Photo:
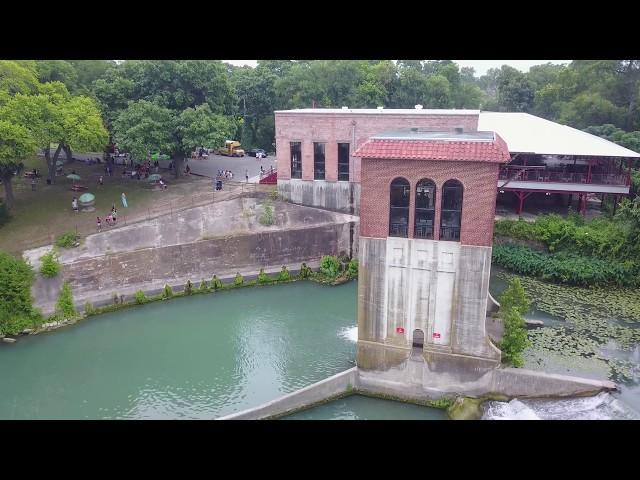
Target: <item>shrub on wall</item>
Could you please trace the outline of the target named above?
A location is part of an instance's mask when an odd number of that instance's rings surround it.
[[[217,277],[217,275],[214,275],[211,282],[211,287],[214,291],[223,288],[223,284],[222,283]]]
[[[0,311],[0,333],[7,334],[19,333],[15,329],[24,324],[28,326],[22,328],[29,328],[30,324],[37,325],[42,321],[41,315],[33,306],[33,300],[31,296],[31,287],[35,276],[31,267],[22,259],[16,258],[4,252],[0,252]]]
[[[142,290],[137,290],[139,291],[136,291],[134,296],[136,304],[142,304],[146,303],[147,299],[146,295],[145,294]]]
[[[312,272],[311,268],[306,265],[306,263],[302,263],[299,273],[299,277],[303,279],[309,278],[313,272]]]
[[[278,275],[278,280],[281,281],[287,281],[291,279],[290,273],[287,269],[287,267],[283,265],[281,270]]]
[[[44,277],[51,278],[56,277],[60,270],[60,263],[58,262],[56,252],[52,249],[50,252],[41,257],[41,265],[40,272]]]
[[[202,279],[199,286],[198,291],[201,292],[207,292],[209,289],[208,285],[206,280]]]
[[[337,277],[340,271],[340,263],[336,256],[328,256],[322,256],[320,264],[320,272],[328,277],[333,279]]]
[[[69,283],[65,281],[61,290],[59,296],[56,306],[61,316],[65,319],[69,319],[78,315],[73,302],[72,291],[71,287]]]
[[[166,283],[161,294],[161,298],[166,299],[171,298],[173,295],[173,291],[171,287],[167,284]]]
[[[187,295],[192,295],[193,291],[193,285],[191,281],[189,280],[188,279],[185,285],[184,292]]]
[[[258,284],[266,284],[271,283],[271,279],[264,271],[264,269],[260,269],[257,279]]]
[[[234,279],[234,284],[235,286],[239,286],[243,284],[244,282],[244,280],[242,276],[238,271]]]
[[[87,316],[95,314],[97,310],[91,302],[87,301],[84,306],[84,312]]]
[[[359,267],[358,261],[355,257],[349,261],[347,269],[347,278],[352,279],[354,279],[358,277],[358,265]]]

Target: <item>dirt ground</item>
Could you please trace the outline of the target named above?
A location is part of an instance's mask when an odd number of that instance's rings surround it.
[[[38,181],[35,192],[31,190],[31,180],[20,175],[14,178],[13,183],[16,202],[11,214],[11,220],[0,228],[0,249],[17,255],[24,250],[53,243],[58,236],[70,231],[83,235],[96,232],[96,217],[100,215],[105,229],[104,217],[110,213],[113,203],[117,209],[118,225],[142,220],[178,209],[213,201],[215,196],[211,179],[193,175],[176,179],[169,171],[160,169],[160,173],[168,184],[167,190],[154,190],[148,181],[121,177],[122,167],[117,166],[112,177],[104,175],[104,164],[89,165],[76,161],[64,165],[64,175],[74,171],[82,178],[75,183],[89,187],[87,191],[95,195],[95,212],[73,212],[71,205],[72,198],[83,193],[71,191],[72,181],[63,176],[58,176],[54,185],[46,185],[46,166],[43,157],[34,157],[25,162],[25,171],[37,168],[44,174]],[[126,195],[129,207],[125,209],[120,201],[122,192]],[[243,187],[227,184],[224,190]],[[98,184],[99,176],[103,176],[103,187]],[[4,188],[0,184],[0,195],[4,196]]]

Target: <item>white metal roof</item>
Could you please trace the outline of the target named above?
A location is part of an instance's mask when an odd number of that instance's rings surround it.
[[[277,113],[316,114],[364,114],[369,115],[373,114],[394,115],[477,115],[481,112],[479,110],[453,109],[359,109],[315,108],[307,108],[305,109],[281,110],[274,112]]]
[[[628,157],[640,158],[640,154],[597,136],[535,116],[525,113],[480,112],[478,126],[478,130],[495,131],[504,139],[511,153],[518,153],[516,152],[557,155]]]

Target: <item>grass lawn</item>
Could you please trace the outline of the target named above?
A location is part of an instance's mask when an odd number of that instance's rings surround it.
[[[0,228],[0,250],[18,254],[27,249],[52,243],[58,237],[68,231],[77,231],[80,235],[96,232],[96,216],[101,216],[104,229],[104,217],[109,214],[114,203],[118,211],[118,224],[125,222],[127,218],[140,220],[145,215],[156,215],[165,211],[169,212],[173,205],[184,204],[189,201],[189,195],[212,191],[211,181],[197,177],[182,177],[176,181],[172,174],[161,168],[160,172],[170,185],[166,191],[153,191],[147,181],[121,177],[122,167],[116,166],[113,177],[104,176],[104,164],[100,164],[89,166],[82,162],[74,162],[64,165],[65,176],[73,170],[82,178],[75,183],[89,187],[87,191],[95,195],[95,211],[75,213],[72,209],[71,202],[74,196],[78,197],[84,192],[75,192],[70,190],[72,182],[63,176],[56,177],[56,185],[46,185],[46,165],[43,157],[32,157],[25,162],[25,172],[37,167],[43,175],[38,181],[36,192],[31,190],[31,180],[20,175],[13,180],[15,199],[11,220]],[[121,197],[124,191],[130,208],[122,208]],[[104,177],[104,186],[98,186],[99,175]],[[0,184],[0,195],[4,197],[4,188]]]

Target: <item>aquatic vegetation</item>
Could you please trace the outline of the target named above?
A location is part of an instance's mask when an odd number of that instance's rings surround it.
[[[563,319],[566,324],[557,328],[546,327],[528,331],[530,346],[525,352],[525,364],[541,363],[545,354],[556,354],[564,358],[565,363],[579,362],[581,358],[608,365],[609,377],[617,381],[631,380],[637,368],[632,362],[609,357],[602,352],[602,348],[613,340],[620,350],[627,351],[632,350],[640,341],[640,289],[581,288],[547,283],[533,278],[519,276],[520,280],[525,290],[532,300],[536,309]],[[517,275],[505,272],[499,272],[498,277],[508,281]]]

